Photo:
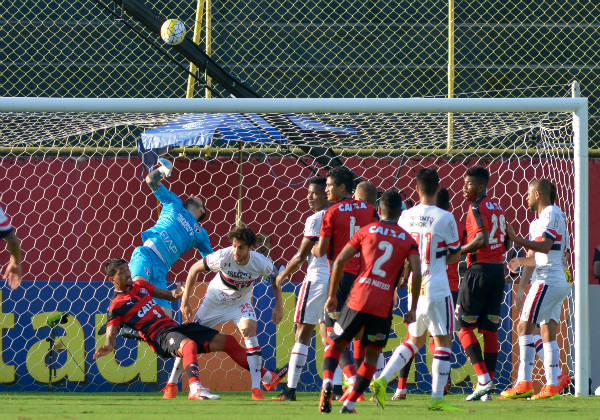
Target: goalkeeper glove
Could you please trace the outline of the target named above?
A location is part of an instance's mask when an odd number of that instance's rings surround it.
[[[173,168],[173,164],[168,160],[163,158],[159,158],[158,161],[161,166],[157,169],[165,178],[169,176],[170,176],[171,173]]]

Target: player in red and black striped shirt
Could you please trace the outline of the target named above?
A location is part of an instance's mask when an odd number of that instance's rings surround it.
[[[458,319],[461,330],[459,336],[462,345],[478,376],[478,384],[474,392],[467,397],[467,401],[486,399],[494,388],[493,381],[497,360],[499,346],[498,341],[498,329],[500,321],[500,312],[504,291],[505,276],[504,271],[504,257],[507,247],[506,222],[504,212],[499,203],[489,198],[486,193],[490,173],[484,167],[476,166],[467,169],[463,194],[469,205],[467,213],[467,244],[461,247],[461,253],[467,254],[467,272],[459,290],[457,306]],[[484,350],[482,355],[481,347],[474,333],[476,327],[484,338]]]
[[[109,307],[105,344],[99,347],[93,357],[97,359],[110,353],[115,349],[117,331],[122,325],[126,325],[138,331],[143,338],[158,355],[166,358],[183,357],[184,370],[188,377],[190,386],[189,400],[211,399],[202,387],[199,378],[197,354],[218,351],[224,351],[243,368],[249,369],[245,351],[233,337],[196,323],[177,325],[154,300],[153,297],[174,301],[182,296],[182,290],[169,291],[157,288],[146,280],[139,280],[133,283],[127,260],[121,259],[109,259],[105,265],[106,272],[115,288],[115,295]]]

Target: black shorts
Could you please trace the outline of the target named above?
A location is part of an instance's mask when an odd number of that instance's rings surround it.
[[[337,302],[337,306],[336,311],[340,312],[344,306],[352,289],[354,282],[356,278],[356,275],[351,273],[343,272],[342,277],[338,286],[336,293]],[[335,320],[332,320],[325,312],[325,325],[330,328],[334,326]]]
[[[185,339],[190,339],[196,342],[199,353],[206,353],[210,352],[209,348],[209,344],[218,331],[193,322],[165,328],[158,332],[151,344],[159,356],[165,358],[172,358],[180,356],[177,353],[181,343]]]
[[[334,326],[328,338],[328,342],[337,344],[342,343],[347,344],[364,328],[361,343],[378,349],[382,349],[386,346],[391,326],[392,316],[386,317],[382,317],[350,309],[346,306],[344,306],[337,321]]]
[[[460,286],[458,295],[457,310],[459,325],[464,328],[476,327],[480,330],[495,332],[499,329],[501,305],[503,300],[505,280],[504,264],[480,263],[471,266],[467,271],[464,279]]]

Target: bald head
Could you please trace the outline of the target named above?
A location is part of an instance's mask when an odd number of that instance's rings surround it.
[[[368,204],[372,204],[375,208],[377,201],[377,189],[373,183],[369,181],[361,181],[357,186],[354,195],[355,198]]]
[[[556,197],[556,190],[551,182],[546,179],[536,179],[529,184],[528,193],[528,199],[529,209],[534,212],[540,212],[545,206],[553,204],[553,201]]]

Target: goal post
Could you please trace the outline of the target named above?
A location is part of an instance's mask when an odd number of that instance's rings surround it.
[[[458,171],[472,161],[494,162],[497,178],[508,168],[530,175],[552,173],[542,166],[551,155],[560,166],[567,160],[573,164],[572,186],[570,174],[565,175],[564,187],[572,189],[572,198],[561,204],[572,206],[573,246],[575,320],[574,371],[576,396],[587,396],[590,371],[588,287],[589,247],[588,228],[589,221],[588,178],[588,102],[586,98],[531,98],[489,99],[441,98],[379,99],[369,98],[335,99],[255,98],[247,99],[73,98],[0,98],[0,118],[17,119],[22,127],[11,124],[2,129],[0,163],[7,156],[16,161],[31,154],[54,156],[64,152],[98,157],[124,155],[124,159],[133,159],[138,151],[130,146],[116,146],[109,141],[95,147],[93,141],[112,127],[134,125],[142,121],[140,132],[188,113],[237,113],[251,115],[287,113],[305,115],[310,118],[322,115],[333,116],[321,119],[322,124],[351,126],[359,132],[360,141],[332,135],[310,137],[309,147],[329,148],[339,155],[357,162],[370,155],[382,162],[374,178],[394,178],[395,170],[383,167],[402,157],[394,183],[380,185],[395,185],[406,158],[412,166],[412,157],[440,165],[452,166],[461,155],[460,165],[446,170],[444,181],[456,191],[460,182]],[[244,146],[245,157],[253,160],[250,177],[264,173],[274,174],[274,166],[302,188],[308,174],[323,169],[312,156],[304,154],[299,159],[294,150],[282,149],[280,144],[263,144]],[[37,136],[26,126],[28,115],[37,118],[48,113],[61,117],[71,113],[89,115],[92,121],[98,115],[116,115],[113,123],[104,121],[91,128],[80,128],[76,118],[62,124],[49,138],[43,133]],[[454,134],[463,137],[447,150],[447,113],[454,115]],[[83,144],[68,140],[56,145],[56,138],[70,137],[79,130],[86,135],[93,131]],[[239,150],[225,146],[213,152],[219,156],[230,154],[232,162]],[[522,134],[527,130],[532,130],[537,126],[542,132],[538,143],[529,143],[530,136],[539,134]],[[139,172],[137,180],[131,169],[117,181],[139,182]],[[193,158],[210,152],[186,148],[183,152]],[[568,127],[553,135],[552,124],[559,124],[565,120]],[[310,160],[292,171],[290,161]],[[481,135],[484,140],[470,144],[468,135]],[[307,129],[299,128],[300,142],[307,140]],[[295,245],[291,236],[285,252],[289,254]],[[296,192],[289,192],[295,203],[303,200]],[[514,205],[517,214],[525,204],[517,200]],[[439,136],[442,141],[427,143],[427,137]],[[228,162],[219,162],[219,169],[225,173]],[[116,130],[109,135],[118,140],[121,134]],[[259,200],[266,199],[262,193],[253,195]],[[561,114],[556,118],[546,118],[546,114]],[[511,192],[518,193],[520,186],[512,186]],[[223,205],[233,208],[232,202],[224,200]],[[19,133],[30,136],[26,139],[18,139]],[[516,181],[520,185],[530,180],[520,179]],[[3,205],[10,198],[0,196]],[[135,227],[148,226],[143,220]],[[43,119],[39,124],[40,130],[44,129]],[[292,220],[284,220],[284,224],[292,224]],[[17,220],[23,219],[25,215],[17,215]],[[214,163],[207,158],[207,166]],[[219,182],[211,176],[211,183]]]

